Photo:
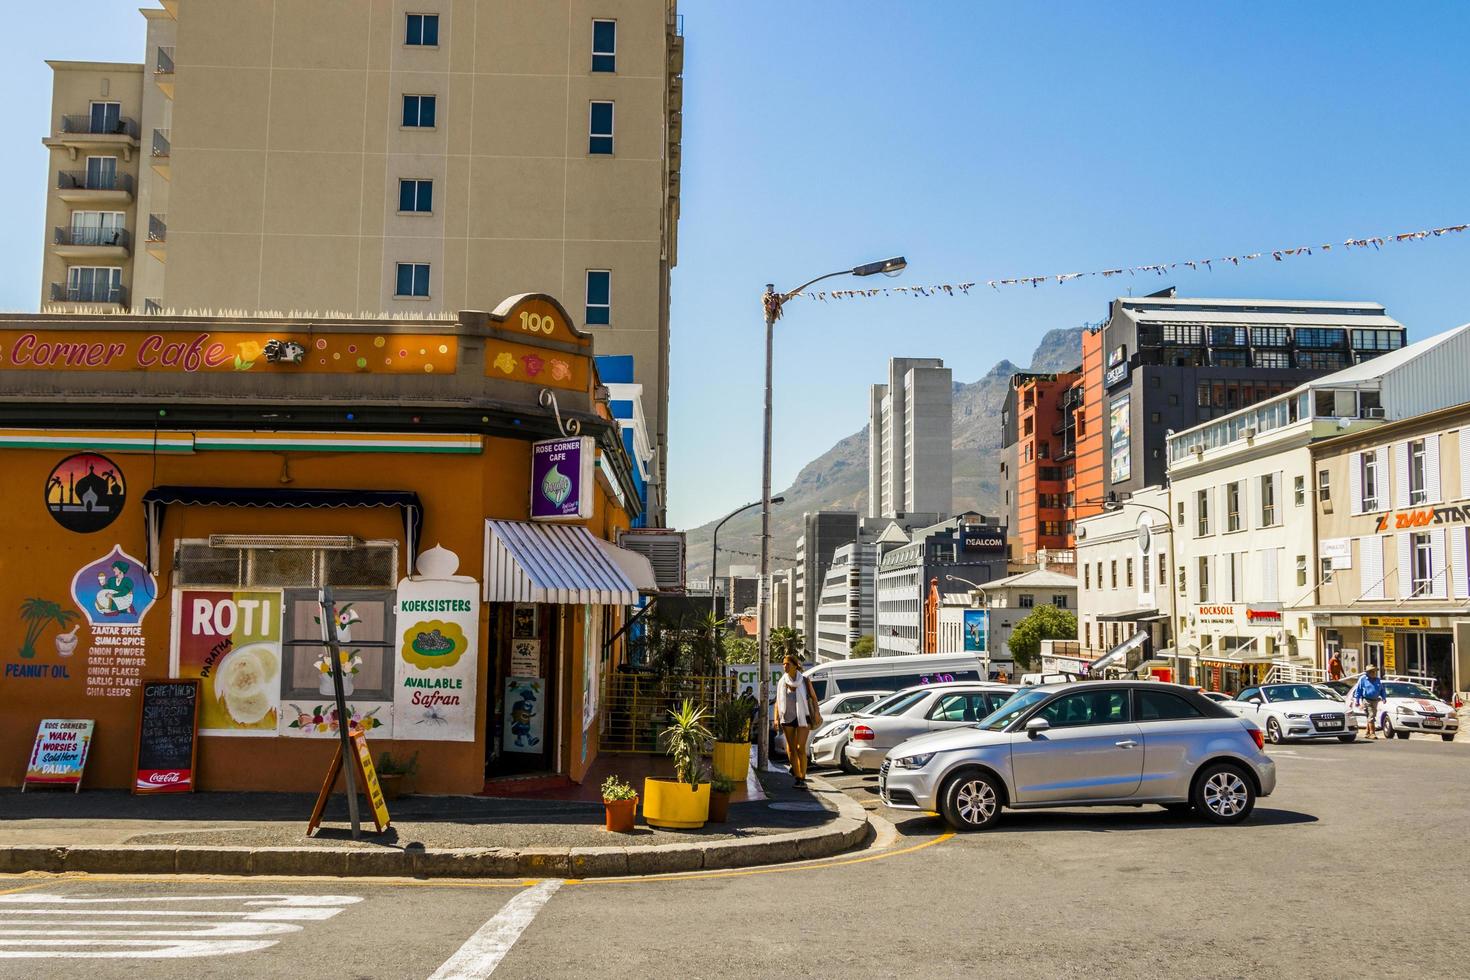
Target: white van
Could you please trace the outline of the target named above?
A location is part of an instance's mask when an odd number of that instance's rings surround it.
[[[896,691],[913,686],[954,681],[983,681],[988,679],[988,665],[973,653],[927,654],[863,658],[817,664],[804,672],[812,683],[818,700],[822,701],[838,693],[864,691]]]

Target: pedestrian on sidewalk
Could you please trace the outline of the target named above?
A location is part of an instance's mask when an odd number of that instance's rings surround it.
[[[1362,706],[1367,716],[1365,738],[1371,740],[1377,738],[1376,729],[1379,707],[1385,695],[1385,688],[1378,676],[1378,667],[1370,663],[1365,672],[1359,679],[1352,692],[1352,704]]]
[[[801,671],[796,657],[788,655],[783,660],[783,675],[777,685],[776,719],[785,736],[787,752],[795,787],[804,788],[807,770],[807,740],[812,727],[820,722],[818,704],[811,681]]]
[[[1339,681],[1343,678],[1345,671],[1340,655],[1337,651],[1334,651],[1328,663],[1328,677],[1330,681]]]

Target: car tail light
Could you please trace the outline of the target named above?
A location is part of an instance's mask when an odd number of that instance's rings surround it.
[[[1247,729],[1258,749],[1264,750],[1264,736],[1260,729],[1253,726],[1247,726]]]
[[[863,725],[859,725],[854,728],[852,736],[852,740],[874,740],[874,732],[870,727]]]

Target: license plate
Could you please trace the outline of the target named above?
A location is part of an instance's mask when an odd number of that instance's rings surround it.
[[[1318,730],[1338,730],[1343,728],[1343,722],[1325,721],[1317,724]]]
[[[886,796],[886,776],[880,775],[878,783],[880,796]]]
[[[1443,721],[1438,719],[1425,719],[1423,722],[1423,727],[1428,728],[1439,728],[1443,727]]]

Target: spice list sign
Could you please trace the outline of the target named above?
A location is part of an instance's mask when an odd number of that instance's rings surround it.
[[[584,520],[593,517],[592,488],[594,484],[595,444],[591,437],[581,437],[540,441],[532,444],[532,477],[530,515],[533,520]]]

